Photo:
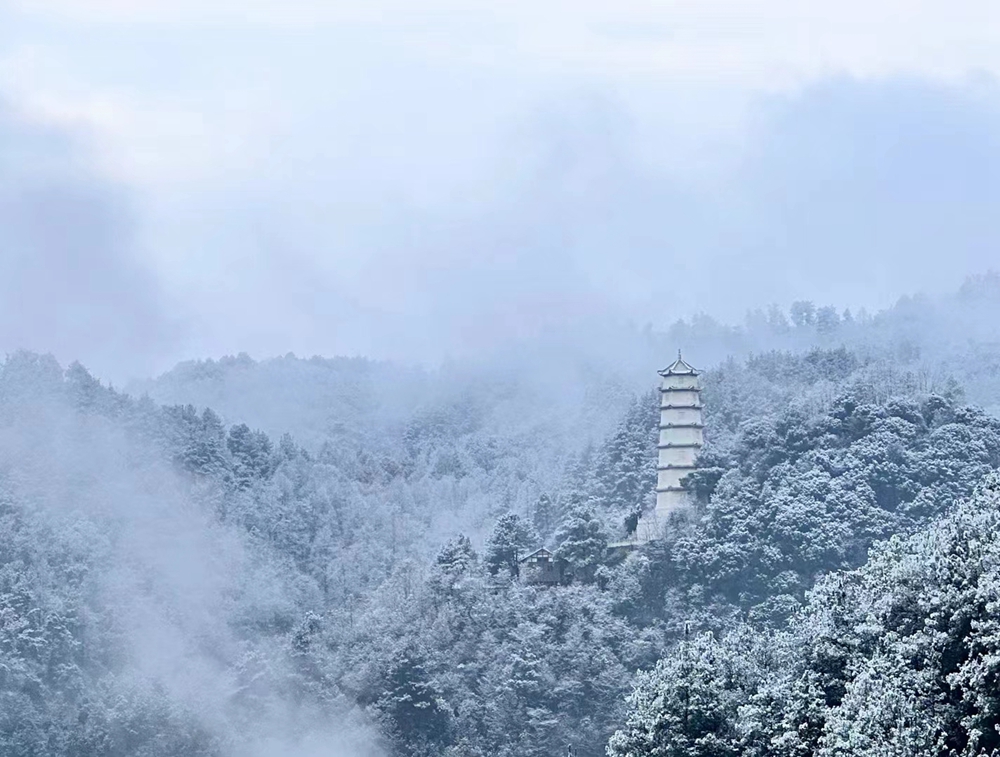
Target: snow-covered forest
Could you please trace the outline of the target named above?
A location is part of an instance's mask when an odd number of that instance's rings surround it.
[[[492,361],[454,360],[433,369],[360,358],[234,357],[183,363],[163,375],[118,388],[42,353],[11,352],[0,367],[0,754],[21,756],[318,755],[530,757],[571,753],[580,757],[988,755],[1000,746],[1000,574],[1000,276],[988,273],[946,297],[911,297],[873,315],[803,302],[751,312],[743,325],[725,325],[702,315],[661,330],[624,328],[574,343],[544,340]],[[658,421],[656,372],[680,347],[702,373],[706,445],[687,484],[696,504],[667,524],[660,539],[635,550],[608,549],[653,498]],[[518,580],[518,558],[543,545],[572,567],[572,580],[561,586],[530,586]]]

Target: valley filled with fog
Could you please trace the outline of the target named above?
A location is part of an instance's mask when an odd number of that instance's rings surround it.
[[[997,757],[1000,747],[1000,10],[995,2],[644,0],[7,0],[0,3],[0,757]]]
[[[1000,446],[1000,277],[984,273],[945,297],[908,296],[883,312],[854,314],[804,301],[754,312],[739,326],[699,317],[669,327],[597,334],[594,341],[538,340],[494,362],[454,361],[436,368],[360,358],[230,357],[189,362],[120,390],[100,382],[84,366],[25,351],[8,354],[0,372],[0,634],[0,751],[6,754],[129,755],[548,755],[653,754],[884,754],[928,754],[940,746],[980,754],[998,740],[991,662]],[[635,550],[615,550],[631,515],[651,506],[656,469],[657,374],[679,344],[702,373],[706,444],[686,485],[696,503],[666,524],[661,538]],[[572,567],[573,579],[553,588],[519,581],[516,558],[544,545]]]

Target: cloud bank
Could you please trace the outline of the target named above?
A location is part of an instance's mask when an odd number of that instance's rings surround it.
[[[849,307],[887,305],[906,292],[952,290],[966,275],[994,265],[998,108],[999,32],[992,4],[847,4],[806,8],[777,0],[752,6],[719,0],[702,3],[405,3],[190,3],[22,0],[11,7],[0,41],[0,86],[36,126],[5,116],[5,152],[27,167],[30,139],[67,146],[87,134],[89,171],[50,174],[40,188],[17,177],[6,194],[2,231],[20,297],[34,307],[25,323],[5,326],[2,345],[55,349],[64,360],[80,357],[101,372],[113,352],[133,374],[182,358],[248,351],[256,355],[357,353],[424,361],[476,355],[552,330],[585,330],[595,321],[665,322],[700,311],[738,320],[746,309],[807,298]],[[63,271],[79,285],[68,289],[48,272]],[[29,222],[40,215],[65,219],[55,225]]]
[[[96,176],[81,157],[79,150],[67,133],[24,120],[0,103],[0,262],[0,348],[9,351],[22,348],[54,353],[65,360],[85,358],[104,371],[145,366],[158,349],[171,343],[172,327],[164,312],[163,295],[153,274],[144,263],[136,245],[135,220],[127,192]]]

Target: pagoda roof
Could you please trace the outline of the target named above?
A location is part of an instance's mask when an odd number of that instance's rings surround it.
[[[674,375],[688,375],[697,376],[700,372],[684,360],[679,349],[677,360],[666,368],[657,373],[663,377]]]

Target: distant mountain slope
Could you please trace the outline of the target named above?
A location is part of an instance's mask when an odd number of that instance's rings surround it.
[[[291,355],[257,362],[242,353],[235,357],[184,362],[155,379],[131,384],[127,390],[133,394],[146,394],[159,403],[210,407],[229,422],[243,422],[277,436],[290,432],[302,443],[314,447],[331,438],[372,440],[412,416],[414,407],[426,403],[430,388],[427,372],[400,365],[359,358],[323,358],[299,359]]]
[[[478,432],[509,438],[541,435],[574,451],[599,440],[610,431],[635,394],[652,371],[625,371],[610,361],[596,366],[584,360],[567,358],[563,364],[550,351],[538,363],[530,363],[522,353],[515,362],[447,364],[434,370],[361,358],[297,358],[293,355],[257,361],[246,355],[185,362],[157,378],[131,384],[126,390],[135,397],[147,394],[157,403],[210,407],[229,423],[245,423],[277,437],[288,432],[307,448],[318,449],[324,442],[353,443],[374,449],[397,446],[405,439],[428,435],[458,437]]]
[[[149,394],[156,402],[214,408],[229,423],[243,422],[277,436],[287,432],[312,450],[329,439],[377,445],[400,436],[414,419],[449,411],[458,405],[474,406],[482,421],[502,435],[514,435],[545,425],[548,434],[574,450],[607,436],[633,396],[644,393],[656,385],[655,371],[680,348],[698,368],[711,368],[731,357],[738,359],[775,350],[803,353],[815,348],[846,347],[863,359],[889,360],[939,383],[950,375],[961,383],[969,400],[1000,416],[1000,273],[970,278],[957,293],[943,297],[903,297],[893,306],[872,315],[796,301],[787,311],[773,307],[748,313],[743,325],[725,325],[703,315],[676,323],[662,331],[619,324],[581,324],[576,332],[545,335],[489,360],[451,362],[433,369],[362,358],[297,358],[291,355],[256,361],[246,355],[185,362],[157,378],[135,383],[126,388],[133,395]]]

